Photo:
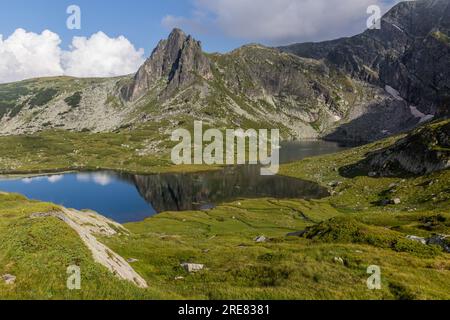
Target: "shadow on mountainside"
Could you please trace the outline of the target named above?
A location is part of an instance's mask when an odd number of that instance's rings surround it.
[[[354,164],[340,168],[339,173],[345,177],[367,176],[376,177],[399,177],[404,178],[410,176],[415,176],[428,174],[436,171],[450,169],[450,118],[425,125],[415,130],[407,136],[391,146],[377,151],[368,153],[364,159]]]
[[[390,99],[383,100],[385,101],[373,103],[367,106],[367,110],[359,110],[360,115],[349,122],[340,126],[323,138],[326,140],[337,141],[345,141],[357,143],[365,143],[383,139],[389,136],[401,133],[412,129],[418,125],[420,119],[412,115],[409,106],[403,101],[397,101]]]

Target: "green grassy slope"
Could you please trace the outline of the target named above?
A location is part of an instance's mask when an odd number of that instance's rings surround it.
[[[90,252],[85,246],[77,234],[63,222],[53,217],[34,219],[29,217],[34,213],[43,213],[58,210],[57,206],[50,204],[30,201],[19,195],[7,194],[0,194],[0,275],[10,274],[17,277],[14,285],[7,285],[0,279],[0,299],[131,299],[156,299],[164,297],[174,297],[167,293],[160,292],[154,287],[144,291],[140,290],[130,283],[119,280],[104,267],[94,262]],[[72,265],[78,265],[81,269],[81,281],[82,291],[71,291],[67,289],[67,268]]]
[[[31,136],[27,135],[0,137],[0,174],[19,174],[76,170],[90,170],[107,169],[140,173],[149,173],[175,171],[182,170],[186,171],[199,170],[206,170],[202,167],[196,166],[182,168],[172,165],[167,156],[169,145],[163,145],[161,152],[146,154],[146,148],[156,139],[157,123],[138,130],[129,131],[125,130],[118,133],[92,133],[82,132],[78,133],[65,131],[48,131]]]
[[[108,244],[124,256],[140,259],[135,267],[150,283],[181,295],[186,298],[217,299],[388,299],[412,298],[419,299],[449,298],[448,289],[449,260],[438,248],[420,248],[412,242],[410,250],[399,246],[393,249],[374,243],[324,239],[322,240],[286,237],[286,234],[313,225],[303,219],[303,214],[316,222],[335,216],[347,217],[347,214],[334,209],[325,201],[304,202],[300,201],[276,201],[268,200],[248,200],[222,206],[208,213],[170,213],[159,215],[144,222],[126,225],[133,233],[132,237],[105,240]],[[369,291],[366,286],[366,268],[374,263],[382,268],[383,286],[381,291]],[[205,264],[207,270],[197,274],[188,275],[178,265],[185,261]],[[380,242],[386,231],[382,226],[370,226],[369,237],[380,235]],[[253,238],[262,234],[271,239],[265,243],[256,243]],[[397,231],[391,231],[390,237],[403,239],[404,235]],[[336,263],[335,257],[343,259],[344,264]],[[357,222],[350,221],[348,225],[353,226]],[[176,280],[181,275],[184,279]]]
[[[392,145],[399,138],[391,138],[380,142],[332,155],[323,156],[282,166],[281,174],[314,181],[330,188],[333,195],[326,199],[310,201],[301,200],[245,199],[222,205],[208,212],[163,213],[139,223],[126,224],[132,234],[102,239],[105,244],[125,258],[138,259],[132,265],[149,283],[150,288],[146,290],[138,289],[116,279],[100,266],[94,263],[87,250],[74,233],[60,221],[50,218],[39,220],[29,220],[30,213],[54,210],[54,206],[30,201],[15,195],[0,195],[0,274],[10,273],[17,276],[16,286],[0,285],[0,298],[85,298],[164,299],[173,298],[202,299],[450,299],[450,258],[440,247],[425,245],[406,239],[407,234],[428,238],[434,234],[450,234],[450,171],[446,170],[419,177],[380,178],[364,176],[346,178],[340,175],[340,168],[359,162],[369,152]],[[84,269],[82,292],[69,292],[65,290],[65,269],[72,263],[79,264]],[[377,292],[366,288],[367,267],[371,265],[380,265],[382,274],[382,289]],[[184,262],[205,264],[205,270],[195,274],[187,274],[179,265]],[[400,204],[383,206],[380,201],[393,198],[402,199]],[[308,230],[303,237],[287,237],[287,233]],[[259,244],[253,240],[262,234],[269,239]]]
[[[17,275],[16,285],[10,286],[1,284],[0,299],[168,299],[172,298],[203,299],[392,299],[404,298],[425,299],[448,299],[449,274],[450,268],[448,258],[436,248],[425,247],[420,250],[401,250],[380,246],[376,243],[353,243],[348,239],[308,239],[285,236],[290,232],[303,229],[317,222],[337,216],[347,222],[347,216],[323,201],[244,200],[222,206],[210,212],[165,213],[140,223],[126,225],[133,235],[104,239],[105,243],[124,257],[138,259],[132,266],[151,284],[149,290],[138,289],[127,283],[119,280],[95,263],[77,235],[61,222],[53,218],[38,220],[28,218],[31,213],[55,210],[53,205],[28,201],[21,197],[12,195],[1,195],[1,227],[0,273]],[[366,267],[377,263],[382,269],[383,288],[379,292],[366,289]],[[82,291],[70,291],[66,289],[66,267],[72,264],[80,265],[82,272]],[[387,217],[375,221],[366,231],[369,235],[403,238],[399,231],[386,231],[382,224],[391,223]],[[205,264],[207,269],[197,274],[188,274],[178,265],[185,261]],[[405,226],[414,227],[414,221],[423,215],[414,214],[408,219],[399,219]],[[256,243],[253,238],[264,234],[269,240],[265,243]],[[334,262],[336,257],[343,258],[344,264]],[[339,231],[345,232],[344,225],[340,220]],[[354,222],[345,224],[349,228],[355,226]],[[411,242],[411,248],[419,248]]]

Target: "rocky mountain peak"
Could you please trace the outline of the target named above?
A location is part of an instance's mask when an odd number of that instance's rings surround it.
[[[150,57],[138,71],[132,82],[121,89],[122,96],[125,100],[134,101],[142,97],[152,88],[163,80],[166,86],[166,92],[171,92],[177,89],[191,85],[195,80],[197,76],[208,79],[212,77],[211,64],[209,60],[204,54],[202,50],[201,43],[179,29],[173,29],[168,38],[159,42],[157,46],[153,51]]]
[[[318,43],[311,43],[297,44],[280,48],[281,50],[303,57],[318,59],[323,59],[329,63],[346,71],[354,77],[383,87],[387,85],[396,89],[405,100],[412,105],[417,106],[422,113],[435,115],[446,114],[445,107],[449,97],[448,91],[450,87],[449,77],[450,63],[448,57],[450,50],[450,0],[419,0],[402,2],[394,6],[381,20],[381,30],[367,30],[363,33],[353,37]]]

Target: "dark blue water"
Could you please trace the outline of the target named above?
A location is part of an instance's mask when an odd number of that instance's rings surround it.
[[[81,210],[86,209],[90,209],[103,214],[120,223],[143,220],[148,217],[156,213],[152,206],[140,195],[135,186],[124,180],[120,179],[112,173],[102,172],[96,173],[83,173],[45,176],[15,180],[0,180],[0,190],[9,192],[22,194],[29,198],[58,204],[69,208],[73,208]]]
[[[93,210],[120,223],[140,221],[157,213],[168,211],[207,210],[218,204],[244,198],[259,198],[264,197],[293,199],[298,198],[309,199],[320,198],[327,195],[327,191],[316,184],[309,182],[287,177],[275,176],[261,176],[259,166],[228,167],[220,171],[201,173],[180,174],[134,175],[110,172],[74,173],[27,178],[0,179],[0,191],[19,193],[31,199],[45,201],[80,210],[87,209]],[[280,155],[281,162],[283,163],[317,155],[336,152],[344,149],[335,144],[327,142],[307,141],[307,142],[283,144]]]

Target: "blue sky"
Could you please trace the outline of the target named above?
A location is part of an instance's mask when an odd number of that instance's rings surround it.
[[[367,11],[370,5],[378,5],[382,14],[400,0],[163,0],[129,0],[125,1],[103,0],[0,0],[0,83],[15,81],[36,77],[66,75],[81,77],[104,77],[134,73],[149,55],[160,39],[165,39],[173,27],[178,27],[202,41],[205,52],[227,52],[247,43],[259,43],[270,46],[283,45],[299,42],[327,40],[357,34],[366,28],[366,21],[370,15]],[[66,11],[71,4],[81,8],[81,30],[69,30],[65,24],[69,16]]]
[[[50,30],[60,35],[64,47],[69,45],[73,36],[89,36],[98,31],[102,31],[111,37],[123,35],[127,38],[138,48],[144,48],[146,53],[149,53],[160,39],[166,38],[171,28],[162,25],[162,19],[167,15],[173,15],[180,16],[191,11],[193,2],[189,0],[171,0],[157,1],[135,0],[120,1],[112,0],[17,0],[6,1],[0,0],[0,33],[5,37],[11,34],[19,27],[29,31],[39,33],[46,29]],[[240,45],[244,41],[227,37],[219,37],[202,34],[202,39],[205,44],[205,50],[214,51],[226,51]],[[82,30],[67,30],[66,25],[66,20],[68,16],[65,11],[70,4],[76,4],[81,8],[82,16]]]
[[[147,53],[153,48],[159,39],[165,38],[170,30],[170,26],[163,25],[162,20],[168,15],[179,18],[195,20],[196,11],[203,10],[202,5],[206,1],[186,0],[172,0],[156,1],[134,0],[121,1],[109,0],[41,0],[0,0],[0,33],[5,37],[20,27],[28,31],[39,32],[48,29],[60,35],[63,41],[63,46],[67,46],[73,36],[89,36],[98,31],[102,31],[111,37],[123,35],[127,38],[138,48],[144,48]],[[274,39],[263,39],[258,35],[252,40],[250,35],[245,33],[246,25],[241,26],[244,36],[239,36],[239,31],[230,33],[207,25],[200,31],[191,23],[184,21],[178,25],[202,40],[205,50],[222,52],[230,50],[247,42],[262,42],[270,45]],[[82,13],[82,29],[78,31],[68,30],[65,24],[67,18],[66,9],[71,3],[80,6]],[[354,24],[354,28],[343,27],[335,33],[331,32],[329,37],[321,34],[317,34],[317,40],[322,40],[336,36],[347,36],[364,29],[363,21],[366,17],[366,13],[360,10],[354,15],[361,18],[359,22]],[[270,0],[252,0],[256,7],[264,7]],[[335,11],[335,5],[331,4],[328,10],[324,10],[323,19],[325,24],[329,12]],[[204,5],[206,13],[212,20],[217,12],[213,9],[209,10],[208,5]],[[381,2],[385,7],[390,7],[394,0],[386,0],[380,1],[374,0],[370,3]],[[352,11],[352,7],[342,1],[345,11]],[[304,39],[305,41],[316,40],[313,35]],[[294,42],[294,39],[285,38],[287,42]],[[207,0],[213,3],[217,0]],[[304,40],[299,36],[298,41]],[[295,0],[301,4],[301,0]],[[253,10],[257,14],[257,10]]]

